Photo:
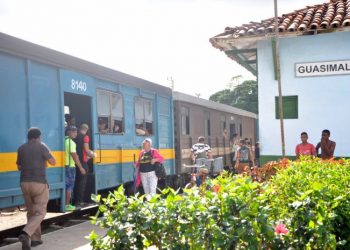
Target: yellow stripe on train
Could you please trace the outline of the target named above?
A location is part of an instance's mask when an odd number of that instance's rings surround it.
[[[17,167],[16,163],[17,157],[17,152],[12,152],[8,153],[0,153],[0,172],[18,171]],[[56,166],[63,166],[64,160],[64,152],[62,151],[53,151],[52,154],[56,160]],[[54,167],[49,165],[48,167]]]
[[[119,163],[134,162],[134,154],[137,162],[140,150],[128,149],[130,150],[96,150],[97,156],[94,161],[95,164],[114,164]],[[16,163],[17,157],[17,152],[11,152],[9,153],[0,153],[0,172],[18,171]],[[64,151],[53,151],[52,153],[56,161],[56,167],[64,167]],[[167,160],[171,160],[175,158],[174,149],[160,149],[160,154]],[[53,167],[52,165],[48,167]]]
[[[104,150],[98,151],[100,150],[94,151],[97,153],[97,157],[94,160],[95,164],[107,164],[120,163],[133,162],[134,160],[134,155],[137,162],[139,156],[140,150],[136,149],[130,149],[128,150]],[[165,160],[171,160],[175,158],[175,156],[174,149],[160,149],[159,151],[162,156],[163,156]]]

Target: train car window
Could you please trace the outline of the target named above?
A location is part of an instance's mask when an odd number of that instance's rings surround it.
[[[210,116],[210,112],[206,111],[204,113],[204,135],[207,137],[211,135],[211,131]]]
[[[135,114],[136,124],[141,125],[143,124],[143,117],[144,119],[143,110],[143,100],[141,99],[136,99],[135,102]]]
[[[120,133],[124,132],[123,125],[123,100],[121,95],[113,93],[111,96],[111,106],[112,126],[112,133]]]
[[[225,115],[221,115],[220,118],[220,127],[223,134],[223,136],[226,140],[228,137],[228,132],[226,126],[226,117]]]
[[[145,118],[146,122],[152,122],[153,120],[152,104],[150,101],[146,101],[144,102],[145,112]]]
[[[220,120],[220,126],[222,131],[224,131],[226,128],[226,116],[225,115],[221,115]]]
[[[230,138],[234,138],[235,136],[236,134],[237,136],[236,129],[236,124],[235,123],[231,123],[230,126]]]
[[[123,99],[121,95],[117,93],[112,92],[103,90],[97,90],[97,100],[98,122],[98,128],[100,133],[124,133],[124,126]]]
[[[110,108],[109,93],[105,91],[98,91],[97,94],[97,105],[98,115],[101,116],[109,116],[110,114]]]
[[[108,127],[109,121],[109,117],[99,116],[98,119],[98,129],[99,133],[109,133],[109,125]]]
[[[188,135],[190,134],[190,130],[189,125],[190,124],[189,119],[189,109],[185,107],[181,107],[181,131],[182,135]]]
[[[144,136],[152,135],[153,133],[153,105],[151,101],[149,100],[144,99],[140,98],[136,98],[138,99],[135,99],[135,132],[137,135]]]

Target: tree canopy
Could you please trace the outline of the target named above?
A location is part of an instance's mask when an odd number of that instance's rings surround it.
[[[245,110],[258,114],[258,88],[257,81],[251,80],[247,80],[231,89],[225,89],[214,94],[210,96],[209,100],[225,104]]]

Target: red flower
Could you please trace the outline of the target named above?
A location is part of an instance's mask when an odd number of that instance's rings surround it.
[[[216,184],[215,186],[214,184],[213,191],[217,193],[218,193],[220,189],[220,185]]]
[[[283,223],[279,223],[278,225],[277,223],[275,230],[278,235],[282,234],[286,234],[288,233],[288,229],[286,227]]]

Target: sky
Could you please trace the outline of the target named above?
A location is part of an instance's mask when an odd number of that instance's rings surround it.
[[[0,31],[7,34],[95,63],[163,85],[170,87],[172,79],[174,86],[174,90],[208,99],[210,95],[227,88],[231,78],[242,74],[242,80],[256,79],[253,75],[210,44],[209,39],[217,34],[222,33],[227,26],[238,26],[251,21],[260,21],[274,16],[273,0],[94,0],[0,0]],[[325,2],[329,0],[278,0],[278,14],[288,13],[306,6]]]

